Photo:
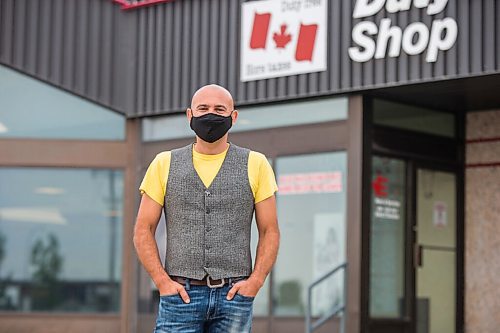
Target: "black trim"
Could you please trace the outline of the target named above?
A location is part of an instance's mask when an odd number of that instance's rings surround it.
[[[372,162],[371,158],[372,154],[372,141],[373,141],[371,128],[372,120],[372,111],[371,113],[372,101],[370,98],[363,97],[363,149],[362,158],[363,162],[362,171],[362,206],[361,255],[362,260],[361,265],[361,289],[360,312],[361,316],[360,321],[360,332],[369,332],[369,313],[370,281],[370,250],[371,220],[371,176]]]
[[[459,140],[459,158],[462,162],[457,169],[457,192],[456,203],[457,209],[456,213],[457,219],[456,259],[456,301],[456,332],[461,333],[465,332],[465,247],[465,206],[466,202],[465,185],[465,172],[466,168],[465,163],[465,151],[466,147],[465,143],[466,137],[466,112],[460,112],[457,121],[457,136]]]
[[[372,129],[373,135],[373,150],[378,153],[413,159],[419,159],[454,162],[458,160],[459,154],[456,141],[455,139],[433,135],[407,131],[399,129],[383,126],[376,126]]]

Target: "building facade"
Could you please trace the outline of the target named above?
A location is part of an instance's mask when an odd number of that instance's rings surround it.
[[[108,0],[0,0],[0,332],[151,332],[156,314],[159,294],[134,255],[132,233],[139,200],[138,186],[149,164],[156,154],[194,141],[184,113],[194,91],[203,84],[216,83],[229,88],[240,112],[238,122],[231,130],[230,141],[265,154],[273,166],[279,186],[277,198],[282,241],[277,263],[254,303],[254,332],[304,332],[309,312],[314,322],[338,308],[346,308],[319,328],[319,332],[337,331],[345,324],[346,332],[381,333],[494,333],[500,325],[499,262],[500,221],[497,213],[500,190],[500,8],[499,0],[370,1],[284,0],[237,1],[231,0],[112,1]],[[163,217],[156,236],[162,260],[165,246]],[[255,225],[251,244],[254,252],[258,239]]]

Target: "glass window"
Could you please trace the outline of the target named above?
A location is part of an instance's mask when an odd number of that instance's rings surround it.
[[[39,138],[64,139],[125,140],[125,117],[117,113],[71,94],[0,65],[0,138]]]
[[[304,316],[307,305],[308,288],[311,283],[346,261],[345,250],[346,192],[346,152],[333,152],[277,158],[276,168],[278,179],[278,213],[281,235],[280,252],[274,269],[273,288],[274,315],[279,316]],[[343,302],[343,273],[337,273],[314,288],[312,313],[316,316],[328,313]]]
[[[405,241],[404,237],[405,229],[405,207],[406,203],[405,196],[405,185],[406,166],[404,161],[390,158],[373,157],[372,162],[371,231],[370,282],[370,317],[398,318],[403,315],[404,295],[404,265]]]
[[[311,100],[291,103],[286,103],[238,108],[239,112],[238,119],[235,125],[229,130],[233,133],[254,130],[289,126],[324,122],[329,121],[342,120],[347,118],[348,100],[345,96],[340,98]],[[185,114],[143,119],[143,141],[150,141],[163,140],[187,137],[194,137],[194,133],[190,128]]]
[[[408,130],[420,132],[452,138],[455,137],[455,117],[453,114],[441,112],[425,108],[404,104],[378,99],[374,99],[373,103],[374,117],[374,123],[378,125],[383,125]]]
[[[0,168],[0,311],[119,312],[120,299],[123,192],[123,171],[98,169],[20,168]]]

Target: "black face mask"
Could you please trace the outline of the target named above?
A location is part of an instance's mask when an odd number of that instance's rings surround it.
[[[207,142],[212,143],[218,140],[224,136],[232,126],[232,120],[231,114],[226,117],[212,113],[205,114],[205,115],[197,117],[192,116],[190,123],[191,129],[195,132],[198,137]]]

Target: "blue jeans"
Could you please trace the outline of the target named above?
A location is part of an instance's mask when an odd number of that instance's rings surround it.
[[[206,286],[191,285],[186,291],[190,298],[190,303],[185,303],[178,294],[172,295],[160,296],[159,310],[154,333],[250,333],[251,329],[253,303],[254,297],[248,297],[236,293],[233,299],[229,301],[226,298],[228,292],[232,287],[227,284],[222,287],[213,289]]]

